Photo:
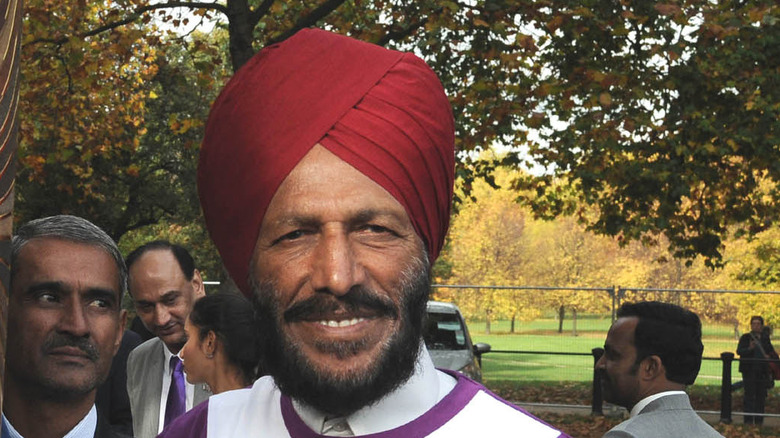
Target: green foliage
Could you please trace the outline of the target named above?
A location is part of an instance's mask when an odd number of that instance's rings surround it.
[[[675,256],[690,260],[700,254],[710,266],[721,265],[724,238],[733,230],[738,234],[760,232],[778,218],[778,192],[775,185],[780,177],[776,149],[780,141],[780,88],[774,86],[780,79],[780,9],[774,1],[722,2],[687,0],[679,2],[661,3],[557,1],[554,6],[539,9],[537,28],[542,47],[537,58],[546,73],[534,87],[541,102],[526,124],[540,130],[542,140],[533,145],[530,152],[539,163],[570,182],[578,190],[570,210],[587,203],[599,207],[596,219],[582,218],[596,232],[619,237],[621,242],[664,234]],[[536,189],[537,196],[526,199],[538,216],[551,217],[566,211],[549,185],[549,176],[524,179],[522,186]]]
[[[21,222],[51,214],[68,213],[83,216],[101,226],[123,245],[125,252],[149,240],[164,238],[189,246],[204,263],[212,279],[222,278],[221,263],[206,234],[198,202],[195,179],[199,145],[208,109],[227,73],[219,46],[226,36],[216,31],[209,35],[193,34],[185,45],[150,37],[133,42],[146,50],[129,49],[117,42],[126,38],[103,34],[83,40],[73,39],[63,45],[53,45],[35,39],[35,35],[29,35],[25,53],[40,60],[25,66],[28,79],[22,93],[27,112],[22,121],[16,219]],[[105,61],[103,51],[126,53],[123,81],[111,76],[116,67],[116,54]],[[80,58],[85,64],[70,65],[56,61],[57,53],[65,51],[89,54]],[[127,26],[115,31],[120,34],[137,27]],[[36,28],[35,16],[28,14],[28,21]],[[34,11],[45,6],[33,3],[28,7]],[[39,70],[43,63],[54,70]],[[62,74],[73,69],[78,75]],[[133,234],[127,239],[122,238],[129,232]],[[96,82],[93,76],[105,79]],[[74,101],[87,102],[78,106]],[[52,30],[42,26],[41,31]]]
[[[107,207],[122,207],[125,203],[117,204],[117,198],[127,197],[138,165],[132,160],[144,130],[143,121],[149,81],[158,70],[154,64],[156,39],[135,25],[124,26],[120,31],[102,34],[88,40],[79,38],[63,38],[100,23],[100,16],[91,9],[72,3],[33,0],[25,3],[24,34],[21,63],[20,120],[19,167],[16,188],[16,218],[22,221],[58,213],[70,213],[92,219],[117,239],[117,231],[133,223],[124,209]]]
[[[424,57],[441,79],[453,105],[457,129],[459,201],[474,201],[477,180],[496,188],[493,172],[498,165],[523,166],[533,161],[546,169],[545,175],[515,174],[514,188],[535,217],[548,218],[571,214],[589,230],[615,237],[622,246],[634,241],[670,246],[672,255],[691,261],[700,254],[707,266],[720,266],[727,236],[759,233],[778,219],[780,166],[776,158],[780,110],[780,10],[774,1],[607,2],[564,0],[549,2],[395,0],[241,1],[171,3],[31,0],[27,4],[24,45],[18,219],[69,211],[93,219],[118,238],[131,229],[160,222],[184,224],[197,220],[197,205],[192,189],[194,158],[205,112],[228,68],[237,69],[260,48],[287,37],[303,27],[318,26],[386,46],[412,50]],[[581,230],[572,221],[556,240],[563,247],[560,282],[584,284],[610,275],[606,270],[583,271],[577,261],[596,248],[575,250]],[[220,18],[214,38],[161,38],[152,15],[176,29],[192,18]],[[481,159],[478,153],[499,144],[513,151],[499,158]],[[438,263],[437,276],[458,276],[463,267]],[[632,271],[625,279],[658,277],[651,268]],[[629,266],[624,257],[611,252],[612,265]],[[189,59],[169,45],[188,43]],[[524,213],[524,232],[530,232],[528,213]],[[516,273],[510,281],[520,282],[525,273]],[[520,147],[530,147],[528,156],[520,153]],[[773,274],[763,274],[766,281],[775,281]]]

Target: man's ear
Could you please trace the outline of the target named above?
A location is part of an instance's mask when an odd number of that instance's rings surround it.
[[[651,355],[642,360],[640,367],[640,372],[642,373],[642,377],[647,380],[654,380],[659,377],[665,377],[665,368],[660,357],[656,355]]]
[[[193,285],[195,299],[205,296],[205,287],[201,276],[198,270],[196,268],[193,274],[192,283],[192,287]]]

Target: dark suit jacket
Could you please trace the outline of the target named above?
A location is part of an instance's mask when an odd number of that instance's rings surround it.
[[[113,359],[110,372],[108,378],[98,389],[95,402],[99,417],[104,417],[108,424],[119,433],[133,437],[132,424],[132,418],[129,397],[127,391],[127,360],[130,353],[133,349],[142,343],[141,337],[135,332],[129,330],[124,333],[119,350]]]
[[[94,436],[94,438],[132,438],[132,435],[127,435],[113,429],[109,423],[106,417],[102,416],[98,413],[98,421]]]
[[[651,402],[636,416],[619,424],[605,434],[604,438],[682,437],[701,438],[724,438],[717,431],[699,417],[692,407],[686,394],[664,396]]]

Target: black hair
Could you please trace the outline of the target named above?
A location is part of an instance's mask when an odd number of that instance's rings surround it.
[[[760,322],[763,327],[764,323],[764,320],[762,316],[759,315],[755,315],[751,317],[750,321],[751,325],[753,321],[756,320],[760,321]]]
[[[649,356],[656,355],[660,358],[666,371],[666,378],[670,381],[686,385],[690,385],[694,383],[700,369],[703,351],[701,324],[699,317],[694,313],[676,305],[654,301],[647,302],[628,303],[621,306],[617,312],[617,317],[638,317],[638,323],[635,330],[634,343],[637,350],[637,364]]]
[[[200,298],[196,301],[189,316],[190,320],[199,330],[199,336],[202,341],[209,331],[213,331],[221,343],[227,359],[229,363],[238,366],[247,385],[251,384],[257,377],[259,372],[260,349],[256,327],[255,313],[251,304],[244,296],[232,293],[218,293]]]
[[[180,268],[186,279],[190,282],[193,278],[195,269],[195,264],[193,259],[189,252],[183,247],[165,240],[156,240],[147,243],[136,248],[126,257],[125,262],[128,270],[141,256],[150,251],[155,250],[167,250],[171,252],[177,261]]]

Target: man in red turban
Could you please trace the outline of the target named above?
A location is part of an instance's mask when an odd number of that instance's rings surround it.
[[[236,73],[212,107],[201,152],[197,184],[208,228],[233,279],[255,304],[264,345],[263,369],[270,373],[248,389],[218,394],[177,421],[160,436],[279,437],[352,436],[403,437],[525,434],[536,437],[559,437],[560,432],[501,400],[462,375],[436,370],[422,342],[422,329],[429,292],[430,268],[442,247],[449,220],[454,174],[454,129],[451,108],[438,78],[420,58],[320,30],[306,29],[280,44],[264,49]]]

